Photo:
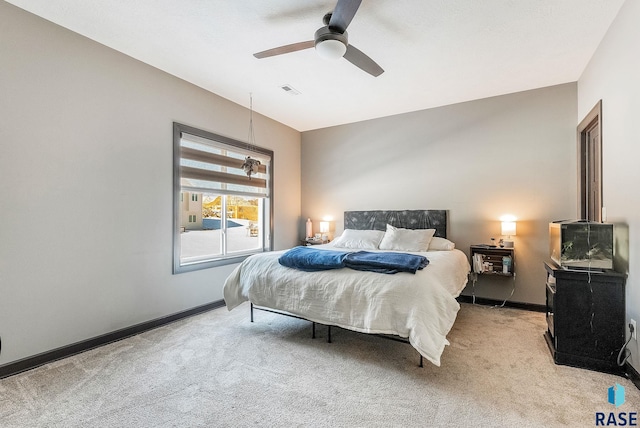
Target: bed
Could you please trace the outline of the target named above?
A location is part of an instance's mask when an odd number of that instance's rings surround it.
[[[440,358],[445,346],[449,344],[446,337],[452,326],[460,307],[456,299],[466,284],[470,267],[467,257],[459,250],[446,243],[447,215],[446,210],[407,210],[403,211],[348,211],[344,213],[344,234],[329,244],[312,246],[316,251],[360,251],[362,245],[368,246],[365,251],[373,253],[398,252],[396,248],[381,251],[380,247],[389,248],[387,237],[391,236],[390,232],[421,234],[428,230],[434,230],[431,242],[445,243],[447,249],[403,252],[427,257],[428,265],[414,274],[404,272],[391,275],[355,270],[347,268],[313,272],[306,272],[283,266],[278,261],[287,251],[274,251],[251,256],[234,269],[225,282],[224,297],[228,310],[232,310],[247,300],[258,307],[305,319],[315,323],[339,327],[363,333],[388,335],[405,339],[425,358],[436,366],[440,366]],[[353,246],[343,247],[346,236],[379,236],[381,232],[383,237],[374,249],[368,240],[347,242]]]

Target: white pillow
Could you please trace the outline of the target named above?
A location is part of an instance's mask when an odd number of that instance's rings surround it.
[[[430,241],[428,251],[449,251],[455,249],[455,243],[444,238],[434,236]]]
[[[360,230],[346,229],[340,237],[336,238],[333,242],[333,247],[356,249],[377,249],[380,242],[385,232],[377,230]]]
[[[387,229],[381,242],[380,243],[379,248],[383,250],[420,251],[418,252],[428,251],[430,241],[435,233],[435,229],[407,229],[397,228],[388,224],[387,225]]]

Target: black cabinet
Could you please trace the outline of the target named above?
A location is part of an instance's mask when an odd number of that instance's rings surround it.
[[[552,262],[546,262],[545,267],[547,274],[546,292],[547,322],[548,329],[544,336],[556,364],[567,365],[612,373],[621,374],[623,369],[617,366],[618,353],[625,343],[625,275],[612,271],[572,271],[559,268]]]

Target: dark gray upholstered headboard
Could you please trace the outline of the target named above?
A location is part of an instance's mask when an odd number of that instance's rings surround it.
[[[400,228],[411,229],[436,229],[435,236],[446,238],[447,232],[447,210],[408,210],[396,211],[378,210],[376,211],[344,211],[344,229],[369,230],[386,230],[387,224]]]

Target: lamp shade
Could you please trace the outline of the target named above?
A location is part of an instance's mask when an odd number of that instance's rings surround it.
[[[338,59],[342,57],[346,52],[347,46],[342,41],[333,39],[326,39],[328,40],[323,40],[316,43],[315,48],[319,56],[325,59]]]
[[[501,234],[505,236],[515,236],[516,234],[516,222],[514,221],[502,221],[501,224]]]
[[[327,221],[321,221],[320,224],[320,232],[323,233],[328,233],[329,231],[329,222]]]

